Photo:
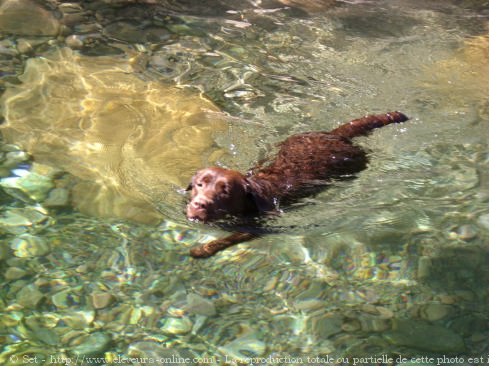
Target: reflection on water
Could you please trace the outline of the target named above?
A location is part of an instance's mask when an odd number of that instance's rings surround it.
[[[488,8],[486,2],[413,0],[337,1],[209,1],[136,1],[112,0],[81,2],[2,0],[0,4],[0,59],[4,142],[0,146],[1,195],[0,294],[0,364],[15,365],[22,356],[65,359],[93,356],[105,357],[98,364],[114,364],[117,357],[208,357],[199,363],[219,365],[253,356],[291,358],[263,364],[309,364],[307,357],[333,357],[333,364],[351,364],[354,358],[382,355],[396,357],[486,357],[489,337],[488,302],[489,185]],[[332,183],[328,189],[294,207],[268,223],[282,232],[239,245],[203,262],[188,258],[188,247],[215,237],[214,229],[187,227],[164,221],[156,227],[132,221],[155,222],[164,217],[183,221],[183,198],[176,192],[199,167],[215,163],[245,171],[290,133],[331,128],[367,113],[378,113],[399,109],[412,118],[401,126],[389,126],[356,141],[370,152],[369,167],[354,180]],[[51,193],[68,188],[76,210],[53,209]],[[53,27],[51,32],[32,35],[26,15]],[[74,186],[59,183],[62,170],[76,177]],[[23,183],[24,196],[12,188]],[[33,161],[13,143],[31,153]],[[453,359],[442,364],[463,364]]]
[[[489,24],[486,24],[486,34],[471,37],[464,41],[463,47],[460,48],[453,57],[439,61],[433,71],[433,76],[438,82],[432,86],[448,98],[455,105],[462,106],[477,100],[479,101],[478,112],[480,118],[486,121],[488,120],[488,108],[487,97],[489,90],[489,76],[486,71],[489,67]],[[455,89],[456,94],[452,93]]]
[[[73,190],[73,200],[76,208],[86,213],[111,217],[122,217],[145,222],[155,222],[159,217],[154,207],[157,202],[161,210],[171,213],[180,202],[176,189],[184,186],[191,174],[205,163],[216,160],[226,152],[215,143],[214,136],[225,131],[225,123],[211,103],[192,93],[151,81],[144,81],[133,74],[128,62],[109,57],[92,58],[74,55],[70,49],[63,49],[58,53],[41,58],[27,60],[24,74],[20,78],[21,84],[10,87],[2,99],[4,115],[7,121],[2,127],[2,132],[8,142],[17,143],[33,155],[36,161],[53,165],[70,173],[82,180]]]

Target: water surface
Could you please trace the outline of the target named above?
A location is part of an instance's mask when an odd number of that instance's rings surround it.
[[[359,1],[251,2],[217,1],[204,6],[199,2],[150,2],[100,1],[75,3],[3,0],[0,4],[0,42],[2,130],[2,218],[0,336],[4,344],[0,357],[2,363],[14,365],[26,355],[51,365],[55,360],[102,356],[97,364],[113,364],[118,357],[188,357],[201,364],[234,363],[249,357],[282,357],[262,364],[308,364],[315,357],[331,357],[330,364],[373,363],[372,356],[407,357],[473,357],[486,355],[489,336],[487,307],[489,216],[488,142],[489,134],[489,7],[482,1]],[[353,180],[335,182],[317,197],[311,197],[267,224],[277,233],[234,247],[207,261],[194,261],[187,256],[188,247],[223,234],[215,229],[184,222],[182,189],[198,167],[215,164],[246,171],[291,133],[328,129],[363,115],[398,110],[411,117],[410,122],[381,129],[356,141],[369,152],[370,166]],[[70,194],[67,204],[53,204],[53,190]],[[34,188],[12,188],[25,175],[35,180]]]

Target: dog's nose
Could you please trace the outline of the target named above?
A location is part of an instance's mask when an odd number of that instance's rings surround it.
[[[187,209],[187,218],[191,220],[198,220],[205,221],[207,218],[207,209],[209,206],[210,202],[204,199],[195,199],[195,198],[188,204]]]
[[[207,207],[208,203],[207,201],[203,200],[194,200],[190,203],[193,208],[200,209],[205,209]]]

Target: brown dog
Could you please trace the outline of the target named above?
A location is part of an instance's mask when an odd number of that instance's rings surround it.
[[[215,167],[206,168],[197,172],[188,188],[191,192],[191,197],[187,207],[187,219],[206,222],[231,216],[246,216],[277,211],[279,203],[283,204],[312,193],[325,184],[329,179],[353,174],[365,168],[367,163],[366,153],[359,147],[352,144],[351,138],[367,134],[373,129],[393,123],[403,122],[409,119],[399,111],[385,114],[367,116],[347,123],[329,132],[311,132],[293,135],[279,144],[279,151],[273,159],[252,169],[246,176],[236,171]],[[190,253],[194,258],[203,258],[211,256],[217,252],[230,246],[254,238],[256,234],[239,232],[222,239],[215,240],[192,249]]]

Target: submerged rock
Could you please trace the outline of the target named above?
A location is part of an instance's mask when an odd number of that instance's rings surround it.
[[[9,267],[5,272],[4,277],[5,275],[5,279],[10,280],[14,280],[19,279],[25,276],[28,272],[20,268],[14,267]]]
[[[28,171],[23,171],[26,173],[21,176],[18,176],[5,178],[0,181],[0,184],[9,195],[27,202],[40,201],[46,197],[50,189],[53,188],[53,184],[50,178]]]
[[[104,333],[100,332],[96,332],[89,335],[80,340],[80,343],[72,349],[72,353],[77,356],[93,357],[102,354],[106,351],[108,347],[111,342],[111,337]]]
[[[13,239],[10,246],[14,251],[14,255],[18,257],[25,258],[36,257],[45,255],[50,252],[50,248],[48,244],[43,238],[32,235],[27,233],[19,236]]]
[[[44,207],[53,207],[58,208],[63,207],[67,207],[70,205],[70,201],[69,192],[67,189],[63,188],[55,188],[48,192],[49,193],[46,199],[42,203]]]
[[[81,293],[80,295],[81,287],[79,286],[73,288],[60,291],[51,296],[51,300],[53,304],[59,309],[67,309],[71,307],[80,303]]]
[[[100,292],[95,292],[90,295],[92,304],[95,309],[101,309],[105,308],[109,306],[115,301],[115,297],[111,294],[107,292],[102,292],[98,291]]]
[[[26,308],[32,309],[36,308],[37,305],[44,297],[43,293],[33,284],[28,285],[21,288],[16,296],[17,303]]]
[[[422,280],[427,279],[431,271],[432,265],[432,263],[431,258],[427,256],[420,256],[418,260],[418,264],[417,275],[418,279]]]
[[[34,1],[28,0],[0,0],[0,30],[7,33],[11,33],[16,35],[31,36],[54,36],[58,34],[60,26],[59,22],[52,13],[43,8]]]
[[[65,41],[66,45],[72,49],[79,49],[83,47],[84,45],[83,39],[80,37],[76,35],[71,35],[67,37],[66,37]]]
[[[406,346],[421,350],[435,352],[450,354],[458,354],[465,351],[465,345],[462,337],[449,329],[441,326],[433,325],[423,322],[412,320],[406,320],[396,319],[393,324],[393,331],[384,334],[386,339],[393,344],[400,346]]]
[[[86,329],[91,325],[95,318],[95,311],[84,310],[86,311],[69,311],[61,317],[61,320],[69,327],[73,329]]]
[[[429,321],[435,321],[440,320],[448,316],[453,312],[453,308],[449,305],[438,303],[425,304],[427,305],[422,307],[421,312],[421,316],[425,319]]]
[[[19,150],[15,150],[17,151],[12,151],[6,152],[5,157],[5,161],[1,164],[5,167],[8,168],[12,168],[16,166],[20,163],[27,161],[29,158],[28,154],[23,151]]]
[[[489,230],[489,212],[488,214],[484,214],[479,217],[478,222],[480,225],[484,227],[484,228]]]
[[[216,314],[216,310],[213,302],[197,294],[191,293],[187,295],[187,303],[184,309],[193,314],[207,316],[212,316]]]
[[[52,220],[48,217],[46,212],[40,207],[29,206],[24,208],[13,208],[6,211],[0,216],[0,232],[7,232],[13,234],[21,234],[28,231],[35,232],[51,224]]]
[[[192,322],[187,318],[181,317],[183,318],[177,318],[169,317],[164,320],[161,329],[166,334],[173,334],[171,335],[184,334],[189,333],[192,329]]]
[[[451,57],[445,60],[435,63],[429,74],[429,82],[427,85],[431,88],[437,88],[436,92],[442,91],[452,106],[461,106],[468,102],[458,93],[452,93],[453,90],[464,90],[464,94],[482,102],[479,106],[482,118],[484,118],[484,108],[489,90],[489,74],[485,71],[489,66],[489,23],[486,21],[486,31],[480,35],[466,38],[461,48]],[[474,177],[469,177],[460,179],[463,180],[467,179],[474,180]]]
[[[153,223],[161,220],[161,212],[174,217],[176,207],[182,203],[176,188],[186,186],[192,173],[203,165],[214,163],[227,153],[216,142],[216,136],[226,130],[226,124],[216,107],[195,93],[138,78],[132,69],[130,62],[115,56],[90,57],[77,55],[67,47],[54,54],[27,60],[24,74],[19,77],[21,84],[9,86],[0,99],[0,105],[6,122],[0,126],[7,141],[18,143],[39,162],[60,168],[78,178],[79,182],[72,190],[72,202],[80,211],[99,216],[128,218],[134,220]],[[151,202],[158,202],[158,211]]]
[[[146,40],[145,36],[146,36],[144,29],[136,23],[122,22],[115,22],[106,26],[103,31],[103,34],[111,38],[128,42],[133,43],[141,43]]]
[[[257,338],[255,333],[251,333],[235,339],[224,346],[219,348],[219,351],[231,358],[237,361],[244,360],[250,357],[260,357],[265,353],[266,349],[266,344]]]

